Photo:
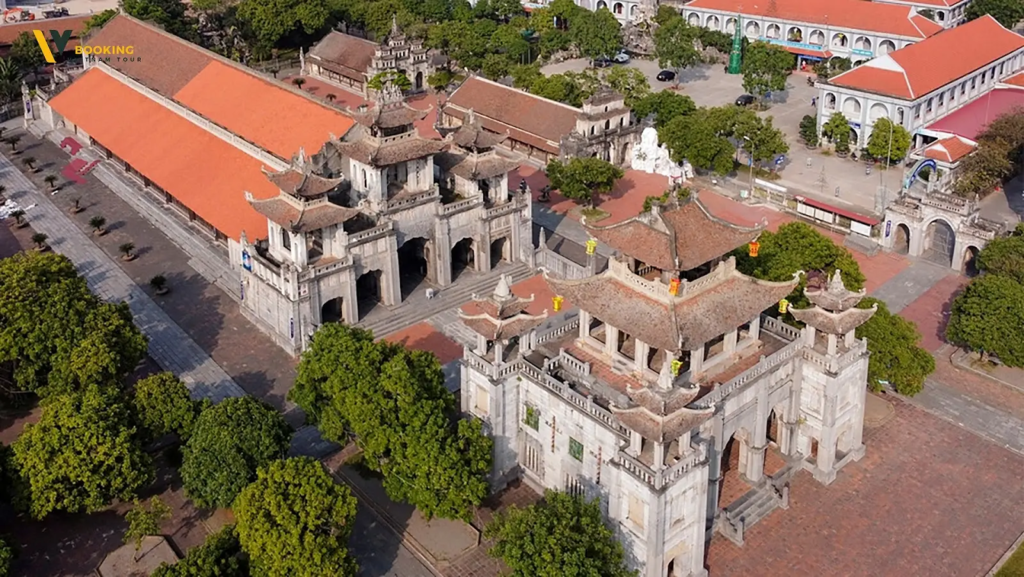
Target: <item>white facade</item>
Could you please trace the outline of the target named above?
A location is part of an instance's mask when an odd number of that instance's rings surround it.
[[[930,11],[932,15],[931,19],[945,28],[951,28],[963,23],[966,19],[966,12],[971,0],[962,0],[958,2],[954,0],[948,2],[936,3],[924,1],[904,0],[875,0],[881,3],[912,7],[919,13],[928,13],[925,11]]]

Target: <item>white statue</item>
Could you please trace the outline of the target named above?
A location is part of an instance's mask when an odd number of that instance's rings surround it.
[[[648,127],[643,130],[640,143],[633,148],[631,163],[631,168],[648,173],[654,173],[667,176],[674,182],[684,179],[685,174],[682,166],[671,160],[669,151],[665,145],[659,145],[657,130],[652,127]]]

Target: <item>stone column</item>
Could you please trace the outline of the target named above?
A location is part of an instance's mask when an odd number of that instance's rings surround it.
[[[588,338],[589,336],[591,318],[591,314],[581,309],[579,311],[579,338],[584,339]]]
[[[635,457],[641,453],[643,440],[641,434],[635,431],[630,431],[630,441],[628,453]]]
[[[826,392],[822,420],[821,434],[818,440],[816,467],[813,474],[815,479],[826,485],[830,484],[836,477],[835,465],[837,444],[836,417],[837,405],[837,399],[834,393]]]
[[[690,372],[695,375],[703,371],[704,359],[704,347],[702,343],[698,348],[690,351]]]
[[[350,265],[343,273],[341,280],[343,289],[342,312],[344,319],[347,324],[353,325],[358,322],[358,296],[356,288],[356,282],[355,267]]]
[[[715,417],[713,421],[712,440],[708,445],[708,463],[707,467],[708,473],[706,518],[709,523],[718,516],[718,501],[721,489],[721,476],[723,451],[728,439],[723,439],[723,419]]]
[[[397,234],[391,233],[387,239],[389,255],[388,266],[383,272],[383,304],[387,306],[394,306],[400,304],[402,300],[400,281],[400,273],[398,257]]]
[[[487,350],[487,339],[482,335],[476,334],[477,340],[475,353],[482,356],[486,354]]]
[[[752,432],[752,437],[748,451],[748,458],[743,472],[748,481],[752,484],[760,482],[764,475],[764,467],[767,445],[767,421],[770,413],[770,409],[766,392],[762,392],[757,399],[757,421]]]
[[[606,322],[605,325],[605,343],[604,348],[605,354],[611,356],[615,355],[617,351],[619,330]]]
[[[450,238],[449,221],[445,219],[439,219],[436,227],[435,236],[435,256],[436,278],[440,286],[444,287],[452,284],[451,254],[452,248]]]
[[[650,345],[643,342],[638,339],[634,339],[635,344],[634,351],[634,364],[636,372],[643,373],[647,368],[647,358],[650,351]]]
[[[738,336],[738,329],[734,329],[728,333],[724,336],[723,347],[723,353],[727,355],[735,352]]]
[[[847,349],[852,349],[856,343],[855,330],[851,330],[844,335],[844,344]]]
[[[837,354],[838,340],[837,335],[829,334],[827,338],[828,340],[827,351],[828,355],[832,356]]]
[[[760,326],[761,324],[760,315],[758,315],[750,322],[749,335],[750,340],[758,340],[760,336]]]

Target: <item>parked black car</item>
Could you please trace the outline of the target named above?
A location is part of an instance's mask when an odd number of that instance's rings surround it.
[[[659,81],[665,82],[674,80],[676,77],[676,73],[670,70],[661,70],[655,78]]]
[[[612,59],[605,57],[601,57],[593,60],[591,65],[595,68],[604,68],[612,66],[614,63]]]
[[[748,94],[744,94],[737,98],[735,102],[736,106],[743,106],[743,107],[751,105],[755,102],[755,97]]]

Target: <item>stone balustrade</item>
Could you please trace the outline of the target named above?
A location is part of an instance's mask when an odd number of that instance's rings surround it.
[[[446,216],[461,212],[477,205],[477,204],[483,202],[478,198],[469,198],[448,204],[441,205],[441,214]]]
[[[715,389],[691,404],[692,407],[702,409],[712,408],[760,376],[778,367],[792,358],[799,352],[805,348],[802,342],[794,341],[773,354],[764,358],[756,365]]]
[[[761,315],[761,329],[769,332],[787,341],[792,341],[798,339],[801,334],[801,330],[791,326],[782,321],[766,315]]]
[[[367,242],[388,234],[393,231],[394,227],[393,221],[387,221],[382,224],[364,231],[347,235],[347,246],[351,247],[360,244]]]
[[[434,200],[440,198],[440,194],[438,186],[434,184],[427,190],[419,192],[403,194],[401,198],[394,200],[389,200],[385,203],[384,212],[391,213],[402,210],[414,205]]]

